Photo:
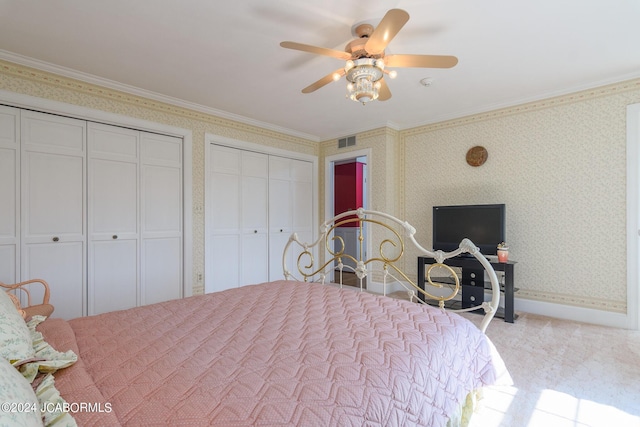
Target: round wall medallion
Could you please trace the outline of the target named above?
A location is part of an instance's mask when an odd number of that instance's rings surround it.
[[[480,146],[475,146],[468,150],[466,156],[466,160],[468,164],[474,167],[480,166],[485,163],[488,157],[488,152],[484,147]]]

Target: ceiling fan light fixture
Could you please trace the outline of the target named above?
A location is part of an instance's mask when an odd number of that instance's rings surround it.
[[[346,78],[349,83],[347,85],[347,96],[352,100],[364,104],[378,98],[381,85],[379,81],[384,76],[384,61],[380,59],[366,58],[362,58],[354,60],[347,60],[345,67]]]
[[[348,96],[351,100],[362,103],[363,105],[378,98],[379,92],[374,82],[366,78],[359,78],[356,82],[347,84]]]
[[[347,82],[347,92],[346,97],[363,104],[376,99],[383,101],[391,99],[391,91],[383,77],[386,73],[391,80],[397,76],[396,70],[388,71],[384,69],[386,65],[393,68],[413,67],[418,68],[451,68],[457,64],[458,60],[455,56],[402,54],[386,55],[385,50],[391,41],[409,20],[409,15],[406,11],[399,9],[391,9],[386,12],[383,18],[379,22],[376,28],[367,23],[359,24],[354,27],[354,33],[358,38],[348,43],[343,51],[286,41],[280,43],[281,47],[339,59],[346,62],[344,67],[326,75],[310,85],[302,89],[302,93],[308,94],[346,75]]]

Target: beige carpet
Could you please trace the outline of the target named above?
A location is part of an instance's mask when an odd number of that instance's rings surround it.
[[[613,426],[640,427],[640,331],[631,331],[566,321],[522,313],[512,325],[495,318],[488,327],[487,334],[503,357],[515,383],[509,387],[496,387],[487,389],[478,411],[473,418],[471,427],[490,427],[494,426],[517,427],[581,427],[586,426],[609,427]],[[480,315],[466,314],[475,323],[479,323]]]
[[[360,281],[357,277],[355,273],[351,272],[343,271],[342,274],[342,282],[344,286],[360,287]],[[339,283],[339,273],[338,269],[334,273],[334,283]],[[362,280],[362,285],[363,289],[366,289],[366,283],[367,279],[365,276]]]

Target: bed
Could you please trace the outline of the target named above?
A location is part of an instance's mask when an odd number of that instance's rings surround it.
[[[483,263],[492,282],[499,286],[490,265],[468,240],[454,253],[432,253],[415,243],[413,227],[388,215],[359,209],[325,221],[315,242],[303,242],[292,234],[283,256],[284,280],[247,286],[115,312],[69,320],[33,316],[28,326],[33,338],[51,346],[33,355],[30,363],[10,362],[20,369],[36,364],[35,382],[45,377],[48,388],[45,397],[66,409],[45,419],[45,424],[108,426],[210,425],[229,426],[465,426],[476,392],[488,385],[511,382],[507,370],[484,331],[496,310],[493,301],[480,305],[485,314],[479,328],[460,315],[443,309],[445,302],[454,298],[460,285],[444,286],[431,276],[424,278],[437,289],[451,289],[443,294],[424,289],[398,267],[409,243],[423,255],[435,256],[440,269],[455,275],[445,264],[446,259],[467,251]],[[369,258],[348,253],[335,228],[354,222],[364,236],[380,239],[377,254]],[[403,300],[383,295],[394,282],[407,295]],[[364,279],[383,284],[382,295],[364,291]],[[339,279],[351,271],[358,279],[360,286],[344,286]],[[371,247],[360,237],[362,248]]]

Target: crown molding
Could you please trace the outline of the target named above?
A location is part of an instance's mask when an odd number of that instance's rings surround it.
[[[316,136],[252,119],[247,117],[189,102],[132,86],[53,64],[24,56],[0,49],[0,59],[8,62],[79,81],[117,91],[174,106],[190,110],[228,120],[237,122],[267,130],[319,143],[320,138]]]
[[[402,132],[405,136],[418,134],[428,131],[453,127],[486,120],[554,107],[597,98],[614,94],[627,92],[640,89],[640,75],[636,73],[630,75],[622,76],[614,82],[610,81],[602,81],[586,87],[577,87],[558,93],[547,93],[528,99],[492,105],[480,111],[456,114],[446,117],[442,116],[434,118],[430,122],[407,127]]]
[[[632,73],[615,78],[574,87],[558,92],[545,93],[527,99],[513,100],[487,106],[481,110],[457,112],[447,116],[436,116],[428,121],[401,126],[393,122],[382,123],[378,128],[386,128],[401,132],[403,135],[412,135],[437,129],[447,128],[510,115],[541,109],[632,90],[640,89],[640,73]],[[17,54],[0,49],[0,60],[48,73],[165,104],[230,121],[297,138],[316,143],[328,141],[344,137],[344,133],[327,138],[300,132],[224,111],[189,102],[132,86]],[[347,135],[360,135],[376,129],[355,128]]]

